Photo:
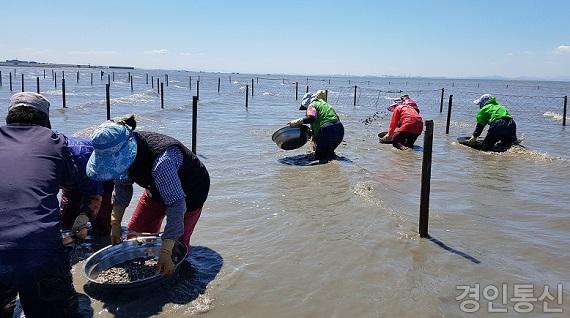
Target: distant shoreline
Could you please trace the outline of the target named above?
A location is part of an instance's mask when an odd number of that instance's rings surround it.
[[[84,64],[70,64],[42,63],[26,61],[12,60],[8,60],[4,62],[0,62],[0,66],[7,67],[33,67],[56,68],[86,68],[93,69],[91,68],[101,69],[99,68],[108,69],[135,69],[135,67],[129,66],[104,66]]]
[[[491,81],[516,81],[539,82],[570,82],[570,78],[562,77],[548,78],[522,77],[510,77],[494,75],[488,76],[470,76],[464,77],[442,76],[409,76],[387,75],[361,75],[339,74],[305,74],[267,73],[268,76],[292,76],[315,77],[322,77],[333,78],[337,77],[346,78],[366,78],[373,79],[377,78],[408,79],[422,79],[445,80],[468,80]],[[0,67],[26,67],[49,68],[77,68],[94,69],[143,70],[153,70],[153,68],[139,68],[131,66],[121,66],[114,65],[104,66],[100,65],[80,64],[58,63],[48,63],[31,61],[7,60],[0,63]],[[164,71],[185,71],[199,73],[217,73],[243,75],[254,73],[234,72],[208,71],[202,70],[198,71],[194,71],[179,69],[164,69]]]

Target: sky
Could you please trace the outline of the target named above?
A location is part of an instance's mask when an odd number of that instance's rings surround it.
[[[0,38],[0,60],[13,59],[60,63],[133,66],[139,68],[224,72],[319,75],[365,75],[469,77],[501,76],[511,78],[570,79],[570,0],[391,0],[350,0],[346,1],[324,0],[243,0],[239,1],[203,0],[158,0],[154,1],[140,0],[3,0],[0,6],[2,30]]]

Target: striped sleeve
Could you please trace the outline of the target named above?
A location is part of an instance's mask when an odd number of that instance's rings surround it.
[[[175,202],[185,198],[185,196],[180,179],[178,175],[178,171],[182,164],[183,160],[183,155],[181,149],[176,146],[171,146],[164,151],[161,155],[157,157],[153,164],[152,175],[156,186],[164,201],[167,206],[172,204]]]

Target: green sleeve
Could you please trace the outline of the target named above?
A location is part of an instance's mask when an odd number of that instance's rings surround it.
[[[476,116],[476,120],[477,124],[485,125],[489,122],[490,116],[490,114],[488,110],[488,107],[484,107],[480,109]]]

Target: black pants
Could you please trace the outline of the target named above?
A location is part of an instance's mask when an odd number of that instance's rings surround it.
[[[73,286],[68,255],[66,254],[58,258],[32,270],[21,273],[14,273],[8,277],[4,277],[0,278],[0,310],[1,318],[12,318],[16,303],[16,296],[19,294],[21,306],[27,318],[77,317],[78,307],[78,299],[77,294]]]
[[[497,148],[506,150],[510,146],[517,141],[516,128],[516,124],[514,120],[510,118],[505,119],[499,119],[493,122],[490,126],[487,134],[482,144],[482,150],[487,151],[491,151],[495,149],[497,142],[500,142],[500,145],[497,145]]]
[[[411,148],[421,133],[419,134],[403,131],[397,131],[394,135],[392,141],[392,145],[398,149],[402,149],[403,147],[407,147]]]
[[[344,128],[341,122],[337,120],[337,122],[330,124],[326,124],[321,127],[316,137],[315,160],[322,160],[331,158],[334,154],[335,149],[339,146],[342,141],[344,137]]]

